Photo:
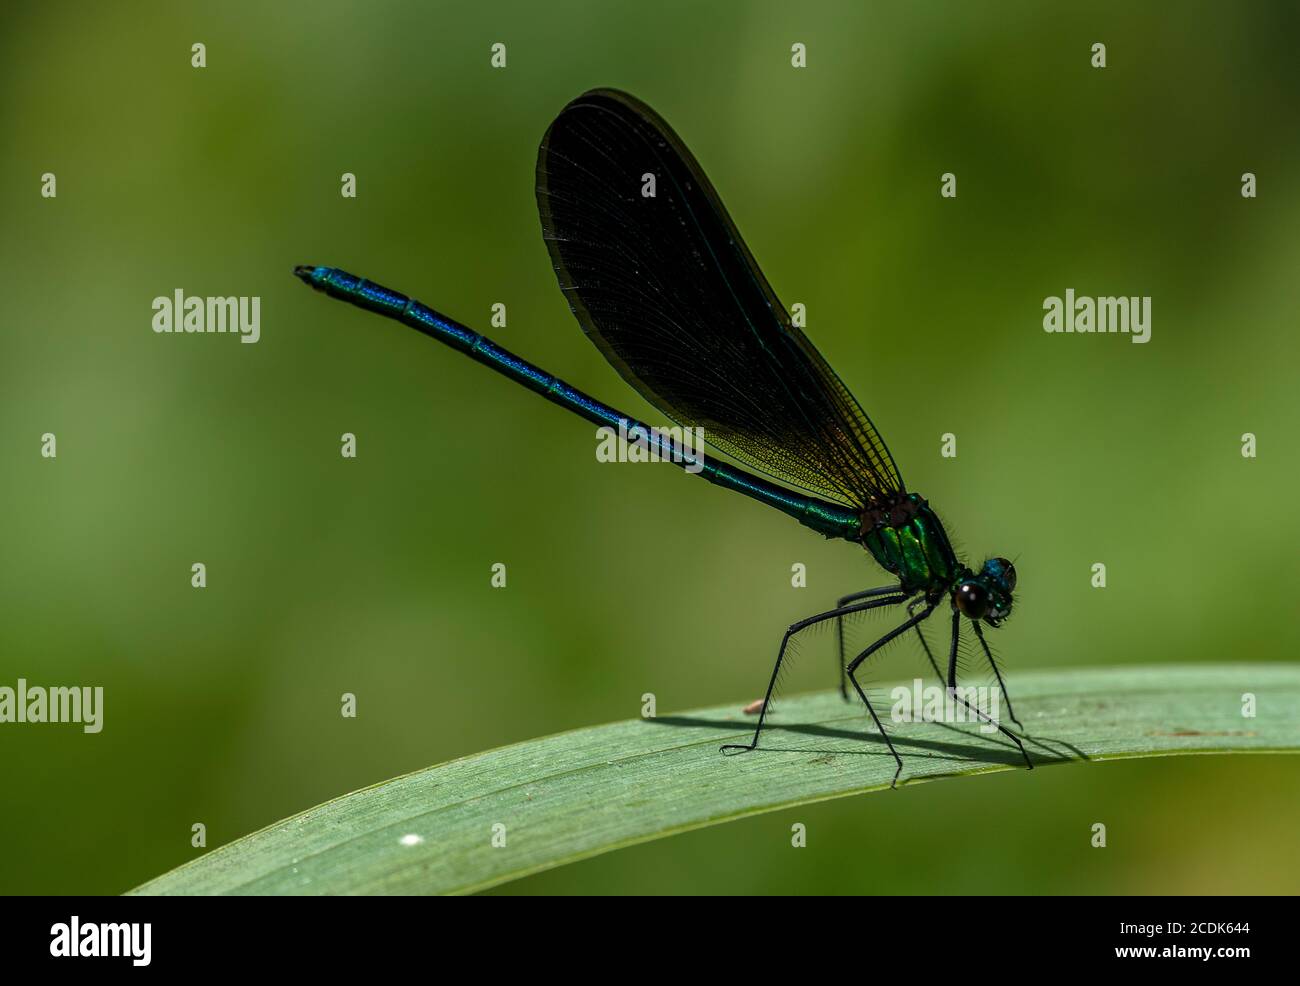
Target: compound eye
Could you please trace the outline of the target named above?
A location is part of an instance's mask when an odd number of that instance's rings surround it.
[[[977,583],[965,582],[959,585],[955,593],[955,601],[958,608],[965,616],[973,620],[983,619],[989,608],[989,593]]]
[[[1015,591],[1017,580],[1017,575],[1013,564],[1008,560],[1004,558],[995,559],[1002,570],[1002,578],[1009,591]]]

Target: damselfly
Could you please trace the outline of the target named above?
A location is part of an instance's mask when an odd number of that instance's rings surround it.
[[[651,429],[510,353],[475,331],[395,291],[335,268],[300,265],[294,273],[317,290],[401,322],[464,353],[589,421],[641,435],[659,457],[682,463],[707,480],[778,509],[824,536],[859,544],[898,582],[844,596],[832,609],[793,623],[784,633],[751,742],[724,746],[724,753],[756,749],[789,642],[799,633],[826,620],[838,623],[840,692],[851,682],[897,762],[894,781],[902,770],[902,761],[856,674],[885,644],[915,629],[950,698],[1009,737],[1032,766],[1018,737],[965,700],[957,689],[957,657],[963,621],[968,622],[1003,690],[1002,678],[981,626],[998,627],[1011,613],[1017,573],[1006,558],[989,558],[977,572],[960,562],[937,515],[921,495],[908,491],[883,439],[860,405],[779,302],[699,164],[671,128],[649,107],[626,93],[605,89],[588,92],[565,107],[542,139],[537,164],[537,195],[543,233],[562,290],[583,330],[630,385],[681,428],[700,429],[709,445],[755,472],[680,447],[671,430]],[[843,618],[865,611],[905,604],[908,618],[845,664]],[[946,675],[941,672],[920,628],[946,598],[950,602],[951,632]]]

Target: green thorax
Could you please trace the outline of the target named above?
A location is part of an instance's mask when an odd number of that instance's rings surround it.
[[[898,576],[902,588],[908,592],[923,591],[930,594],[949,588],[958,577],[962,567],[956,557],[942,524],[923,498],[916,494],[902,494],[896,502],[867,511],[863,517],[862,542],[884,569]]]

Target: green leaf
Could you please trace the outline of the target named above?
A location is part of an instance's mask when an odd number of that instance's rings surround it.
[[[787,698],[776,706],[757,752],[723,757],[720,744],[746,741],[756,721],[735,705],[586,728],[481,753],[396,778],[336,799],[232,842],[135,889],[140,894],[468,893],[632,844],[779,808],[889,788],[895,765],[859,703],[845,703],[836,692]],[[1036,767],[1119,758],[1204,753],[1300,751],[1300,669],[1283,665],[1120,668],[1016,674],[1009,682],[1017,713],[1029,732],[1025,742]],[[887,725],[905,764],[897,798],[911,782],[1024,768],[1019,754],[1004,736],[981,734],[978,723],[947,724],[918,722]],[[889,689],[875,689],[882,719],[889,713]],[[1243,716],[1244,693],[1256,696],[1257,716]],[[505,847],[492,846],[495,825],[504,826]]]

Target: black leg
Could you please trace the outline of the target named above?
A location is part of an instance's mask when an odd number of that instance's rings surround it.
[[[915,628],[925,653],[940,684],[944,684],[944,677],[941,671],[924,635],[921,624],[918,623]],[[913,614],[916,607],[924,603],[926,599],[922,596],[913,600],[907,607],[909,615]]]
[[[960,630],[960,613],[954,610],[952,625],[952,636],[949,661],[947,690],[949,696],[963,705],[982,721],[994,726],[1016,744],[1025,760],[1029,770],[1034,768],[1020,740],[1017,736],[957,695],[956,676],[956,663]]]
[[[801,631],[826,620],[839,618],[854,613],[902,602],[906,597],[901,594],[864,603],[841,607],[796,622],[788,628],[783,638],[760,712],[759,718],[752,742],[748,744],[728,744],[721,747],[721,752],[733,751],[746,752],[756,748],[779,674],[780,668],[790,639]]]
[[[1007,708],[1008,716],[1024,731],[1023,725],[1015,715],[1012,705],[1001,675],[990,649],[986,641],[978,621],[972,621],[972,626],[993,670]]]
[[[842,698],[846,701],[849,700],[845,667],[843,617],[838,617],[836,621],[838,651],[837,670]],[[837,608],[841,608],[852,602],[869,597],[890,593],[898,593],[902,591],[901,585],[895,585],[864,590],[840,598],[836,604]]]
[[[902,762],[871,703],[856,678],[855,673],[858,667],[872,654],[896,637],[922,622],[932,614],[937,602],[928,602],[925,609],[920,615],[912,617],[861,652],[847,667],[846,672],[855,689],[865,704],[872,718],[896,761],[896,769],[890,788],[896,787],[896,783],[902,769]]]

